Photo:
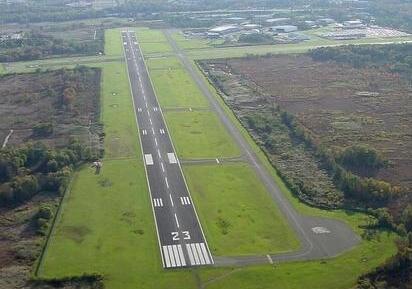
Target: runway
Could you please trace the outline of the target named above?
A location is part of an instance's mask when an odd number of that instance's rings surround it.
[[[207,265],[215,264],[203,232],[178,159],[165,122],[162,111],[159,105],[136,37],[134,31],[122,31],[122,42],[130,83],[137,123],[139,128],[141,147],[152,204],[163,268],[174,268]]]

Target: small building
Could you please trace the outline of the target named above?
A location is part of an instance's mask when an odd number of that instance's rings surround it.
[[[285,24],[292,19],[288,18],[271,18],[266,20],[265,19],[265,23],[268,25],[279,24]]]
[[[246,25],[242,25],[242,28],[247,30],[251,30],[258,29],[262,26],[258,24],[244,24]]]
[[[283,25],[279,26],[274,26],[269,29],[272,31],[278,33],[287,33],[294,32],[298,30],[298,27],[293,25]]]
[[[336,21],[334,19],[330,18],[320,18],[322,19],[318,19],[317,22],[318,24],[323,25],[327,25],[336,23]]]
[[[344,21],[343,24],[343,28],[346,29],[355,29],[364,28],[366,27],[361,20],[352,20],[350,21]]]
[[[229,33],[236,32],[240,30],[240,27],[236,25],[221,25],[223,26],[218,26],[209,30],[208,32],[211,33],[217,33],[221,35],[227,34]]]

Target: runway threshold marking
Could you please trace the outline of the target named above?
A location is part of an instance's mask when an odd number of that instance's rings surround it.
[[[162,198],[154,198],[153,201],[155,207],[163,207],[163,203]]]
[[[191,203],[189,197],[180,197],[180,198],[182,205],[190,205]]]
[[[165,134],[165,133],[164,129],[160,129],[159,132],[160,130],[160,134]]]
[[[147,135],[147,133],[146,129],[143,129],[142,132],[143,135]]]
[[[174,153],[167,153],[168,159],[170,164],[176,164],[177,162],[177,161],[176,157]]]
[[[186,244],[186,248],[189,256],[190,264],[191,265],[193,266],[198,265],[204,265],[211,264],[211,261],[209,257],[209,254],[204,243],[189,243],[191,244]]]
[[[145,154],[144,157],[145,157],[145,161],[146,165],[152,165],[154,164],[152,154]]]
[[[166,267],[166,268],[181,267],[185,267],[186,265],[186,261],[183,252],[182,247],[179,243],[179,245],[171,245],[163,246],[164,259]]]

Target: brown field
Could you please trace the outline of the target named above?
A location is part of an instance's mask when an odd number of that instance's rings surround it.
[[[337,149],[356,144],[366,144],[380,152],[391,162],[391,166],[378,172],[375,177],[381,179],[410,188],[412,187],[412,89],[411,84],[398,75],[375,69],[357,69],[332,63],[326,63],[314,62],[310,57],[302,55],[279,56],[256,58],[230,59],[223,62],[230,74],[240,75],[261,90],[267,95],[275,97],[277,103],[285,110],[294,114],[305,127],[310,130],[319,142],[333,148]]]
[[[70,137],[76,137],[84,143],[94,145],[99,144],[99,136],[101,129],[98,123],[99,111],[100,70],[88,68],[82,72],[78,70],[60,70],[49,72],[7,75],[0,77],[0,148],[8,135],[12,129],[13,131],[6,145],[17,145],[31,141],[41,141],[53,147],[61,147],[67,144]],[[35,125],[51,123],[53,127],[52,134],[45,136],[37,136],[32,132]],[[76,94],[70,105],[62,105],[63,92],[66,87],[74,87]]]

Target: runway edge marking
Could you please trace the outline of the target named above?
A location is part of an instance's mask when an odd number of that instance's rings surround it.
[[[189,188],[187,184],[186,178],[183,172],[183,170],[181,166],[179,158],[177,156],[177,163],[182,174],[183,179],[187,190],[188,191],[188,195],[191,201],[193,209],[201,231],[202,233],[203,238],[205,241],[205,245],[211,259],[211,264],[214,264],[214,260],[209,247],[199,218],[197,212],[196,207],[191,196]],[[159,103],[156,91],[154,88],[155,87],[150,76],[148,68],[143,54],[140,48],[140,44],[137,44],[139,49],[139,53],[141,57],[147,73],[150,82],[153,89],[153,92],[156,99],[157,104],[159,104],[159,110],[164,120],[165,128],[165,132],[168,136],[170,140],[174,152],[176,152],[176,150],[173,141],[169,132],[169,129],[161,107]],[[136,39],[138,40],[137,34],[134,31]]]
[[[152,200],[150,203],[151,203],[152,213],[156,229],[157,236],[159,249],[161,256],[162,264],[163,268],[165,268],[165,264],[163,252],[162,247],[160,240],[159,232],[156,219],[155,211]],[[128,64],[126,59],[125,64],[129,83],[130,95],[132,99],[132,102],[134,111],[135,121],[138,129],[140,130],[140,128],[138,122],[136,111],[136,107],[134,99],[134,95],[131,83]],[[147,183],[150,199],[153,199],[153,197],[150,186],[146,165],[144,165],[145,175]],[[143,162],[144,160],[144,154],[142,142],[140,137],[138,134],[140,149],[141,147],[142,157]],[[126,56],[125,49],[124,45],[123,44],[123,49],[124,57],[127,58]],[[123,37],[122,33],[120,33],[120,37],[123,42]]]

